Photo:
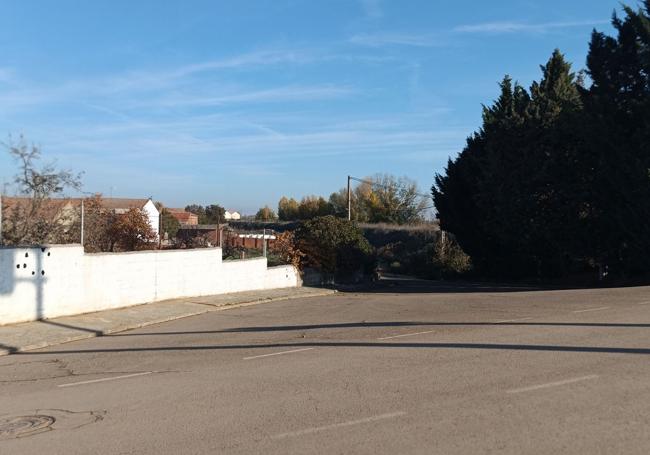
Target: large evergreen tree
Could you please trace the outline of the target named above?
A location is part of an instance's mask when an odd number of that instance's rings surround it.
[[[647,272],[650,268],[650,176],[650,0],[646,0],[642,9],[637,11],[625,7],[626,16],[622,19],[614,15],[612,22],[618,36],[613,37],[594,31],[591,40],[587,66],[593,84],[584,94],[589,134],[585,136],[588,147],[593,180],[590,208],[592,233],[589,245],[598,261],[623,272]]]
[[[467,146],[457,159],[449,162],[445,175],[436,175],[436,183],[432,189],[442,228],[455,234],[460,244],[472,257],[474,264],[484,272],[505,276],[563,273],[568,268],[567,252],[573,243],[566,238],[569,231],[573,232],[579,198],[574,186],[578,179],[573,175],[571,163],[579,153],[579,143],[576,139],[575,130],[582,107],[577,81],[563,55],[556,50],[546,65],[542,66],[542,79],[531,86],[530,93],[507,77],[501,83],[501,94],[492,106],[484,108],[482,129],[468,140]]]
[[[503,208],[496,200],[503,193],[507,191],[498,180],[499,167],[503,162],[500,156],[508,153],[507,148],[511,147],[508,137],[513,138],[517,134],[510,134],[520,121],[527,107],[527,96],[522,88],[516,84],[513,89],[512,81],[507,75],[500,84],[501,93],[494,105],[483,109],[483,128],[467,139],[467,145],[456,160],[449,160],[445,175],[436,175],[436,183],[432,189],[435,203],[442,228],[455,234],[460,243],[479,269],[486,269],[488,261],[494,258],[495,252],[504,250],[499,238],[494,237],[494,230],[489,225],[500,217],[495,211],[496,207]],[[496,143],[503,139],[501,146]]]
[[[461,154],[449,162],[444,175],[437,175],[432,189],[442,228],[452,232],[480,269],[494,275],[526,275],[553,276],[607,265],[610,271],[623,275],[650,272],[650,92],[650,0],[645,0],[639,11],[624,6],[625,18],[614,16],[612,22],[617,34],[613,37],[593,31],[587,63],[587,74],[591,83],[588,88],[576,77],[560,52],[556,50],[542,70],[541,80],[532,84],[529,93],[506,78],[501,82],[501,95],[493,105],[484,109],[482,128],[470,138]]]

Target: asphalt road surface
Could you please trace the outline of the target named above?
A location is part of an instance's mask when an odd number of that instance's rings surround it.
[[[294,300],[206,314],[141,329],[0,358],[0,454],[197,454],[252,453],[275,454],[465,454],[474,453],[549,454],[650,454],[650,287],[596,290],[528,291],[514,288],[448,287],[405,282],[370,292],[344,293],[326,297]]]

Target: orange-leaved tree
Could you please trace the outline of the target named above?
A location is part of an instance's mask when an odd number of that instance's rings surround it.
[[[286,231],[276,236],[276,240],[271,248],[270,247],[271,252],[279,256],[281,262],[295,266],[298,269],[302,269],[302,262],[305,255],[297,246],[294,231]]]
[[[155,241],[157,237],[144,211],[136,208],[131,208],[126,212],[118,215],[110,227],[109,234],[114,250],[115,246],[124,251],[133,251],[147,249],[152,249],[155,245]]]

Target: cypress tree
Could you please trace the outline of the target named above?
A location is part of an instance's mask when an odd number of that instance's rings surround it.
[[[628,274],[650,271],[650,173],[650,5],[650,1],[646,0],[642,9],[635,11],[626,6],[624,19],[614,15],[612,22],[618,36],[611,37],[597,31],[593,32],[587,61],[588,73],[594,83],[584,94],[589,130],[585,138],[588,144],[589,160],[586,166],[593,174],[593,184],[590,204],[591,222],[589,245],[597,262],[608,265],[615,271]]]

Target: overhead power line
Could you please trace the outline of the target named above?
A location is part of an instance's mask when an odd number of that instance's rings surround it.
[[[388,189],[395,189],[392,186],[372,181],[361,179],[356,177],[350,176],[349,178],[352,180],[363,183],[368,184],[373,186],[377,186],[382,187]],[[414,192],[413,194],[426,198],[430,198],[433,196],[430,194],[426,194]]]
[[[347,212],[348,220],[351,220],[352,214],[352,198],[351,187],[350,182],[353,180],[358,182],[367,184],[372,186],[376,186],[391,190],[396,189],[393,186],[363,179],[351,176],[348,176],[347,189]],[[416,212],[420,212],[436,208],[435,205],[425,207],[416,209]],[[425,198],[431,198],[433,195],[414,192],[413,194],[420,197]],[[405,207],[396,209],[396,211],[406,211],[411,209]]]

